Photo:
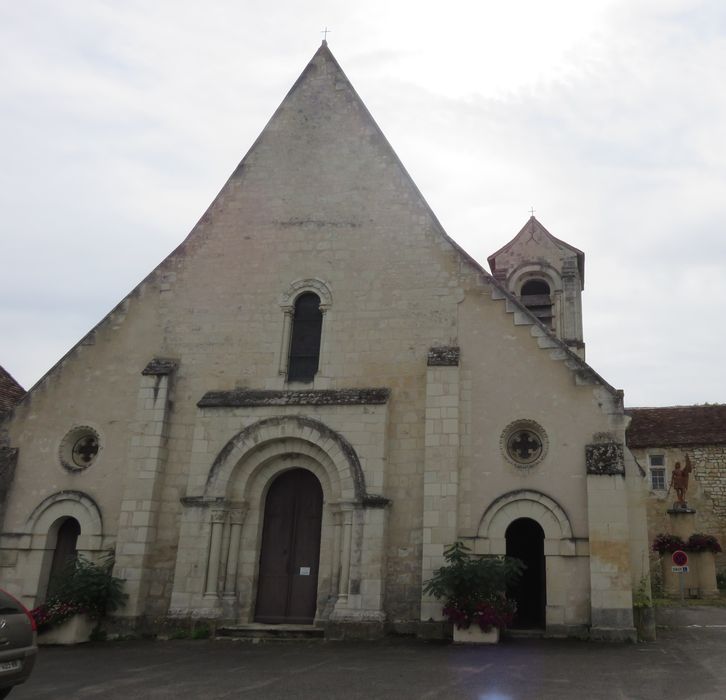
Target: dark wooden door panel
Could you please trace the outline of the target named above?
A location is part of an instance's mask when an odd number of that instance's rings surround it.
[[[316,608],[317,586],[323,494],[319,481],[311,472],[303,469],[293,469],[283,474],[274,481],[268,492],[265,510],[258,582],[258,593],[255,619],[261,622],[307,624],[313,622]]]

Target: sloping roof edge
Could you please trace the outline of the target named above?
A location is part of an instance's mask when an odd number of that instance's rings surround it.
[[[634,448],[691,446],[702,445],[726,445],[726,404],[695,405],[658,407],[628,407],[624,411],[632,418],[626,434],[628,445]]]
[[[208,216],[217,199],[230,181],[242,167],[256,147],[268,127],[277,116],[290,96],[294,93],[311,69],[316,56],[322,55],[333,64],[345,80],[354,96],[391,153],[403,174],[430,215],[433,222],[442,237],[456,250],[463,260],[473,266],[486,282],[495,288],[523,313],[532,319],[534,325],[538,326],[548,334],[579,368],[594,378],[597,382],[614,395],[620,393],[546,327],[514,296],[490,274],[465,250],[448,234],[374,118],[328,47],[327,41],[323,40],[321,44],[291,87],[242,159],[227,179],[199,219],[182,242],[165,257],[87,333],[64,354],[26,393],[18,404],[22,404],[83,344],[86,339],[98,330],[128,301],[138,294],[144,285],[151,281],[168,263],[178,255],[183,253],[200,225]],[[553,236],[537,221],[547,235],[557,242],[568,247],[584,258],[584,253]]]

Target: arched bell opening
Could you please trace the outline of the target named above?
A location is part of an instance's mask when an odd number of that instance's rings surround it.
[[[539,279],[530,279],[523,284],[521,290],[521,301],[529,310],[534,315],[548,328],[553,328],[553,320],[554,316],[550,285],[545,280]]]

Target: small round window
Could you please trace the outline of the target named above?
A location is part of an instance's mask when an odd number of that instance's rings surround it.
[[[501,436],[501,446],[503,454],[511,463],[521,467],[529,467],[539,463],[544,459],[548,445],[546,434],[542,427],[534,421],[528,420],[518,420],[506,427]]]
[[[100,446],[98,433],[93,429],[87,426],[79,426],[68,432],[61,443],[60,458],[63,467],[71,471],[80,471],[92,465],[98,457]]]

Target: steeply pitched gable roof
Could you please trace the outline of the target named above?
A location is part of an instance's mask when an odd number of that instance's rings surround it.
[[[512,240],[507,243],[487,258],[487,259],[493,274],[496,270],[496,257],[510,248],[520,239],[526,237],[530,237],[537,233],[548,239],[559,248],[563,248],[574,254],[577,258],[578,269],[582,283],[584,284],[584,265],[585,253],[564,241],[555,237],[532,215],[530,218]]]
[[[512,295],[457,243],[449,237],[359,96],[324,41],[305,68],[267,124],[215,199],[184,241],[123,300],[55,365],[27,394],[32,394],[37,387],[53,375],[69,356],[73,355],[78,347],[98,329],[106,324],[116,309],[122,308],[127,300],[137,294],[144,284],[154,279],[157,274],[171,266],[176,256],[181,256],[200,238],[205,236],[217,204],[224,201],[227,190],[246,187],[245,173],[253,170],[255,160],[272,142],[279,151],[290,153],[280,146],[280,120],[288,113],[301,111],[294,106],[301,93],[307,92],[307,103],[315,105],[319,113],[321,104],[342,105],[345,110],[362,115],[369,141],[375,141],[380,145],[384,160],[395,163],[400,169],[402,176],[426,210],[438,232],[458,253],[465,262],[471,265],[487,282],[493,291],[493,297],[505,303],[508,312],[512,313],[515,325],[531,325],[536,327],[532,334],[540,348],[549,352],[559,360],[563,360],[576,375],[576,381],[599,384],[613,394],[620,394],[546,328]],[[313,121],[306,125],[306,136],[314,144],[320,136]],[[584,257],[580,251],[557,239],[535,221],[552,241]],[[299,172],[291,166],[288,180],[295,186],[300,183]],[[300,123],[308,122],[308,115],[303,114],[298,116]],[[306,203],[308,207],[319,207],[318,200]],[[322,119],[334,119],[336,114],[323,114]],[[320,92],[321,84],[326,91],[334,91],[326,95]]]
[[[625,412],[633,418],[627,431],[627,442],[629,447],[636,448],[726,444],[726,404],[710,405],[679,406],[656,408],[628,408]]]
[[[22,386],[0,365],[0,416],[10,411],[22,398],[26,393]]]

